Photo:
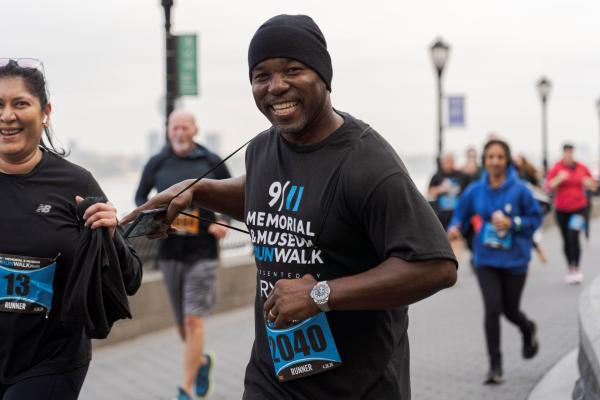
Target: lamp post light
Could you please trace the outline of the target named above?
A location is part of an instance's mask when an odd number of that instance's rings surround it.
[[[447,61],[450,47],[440,37],[430,46],[430,52],[432,61],[437,73],[437,91],[438,99],[437,97],[438,125],[438,136],[437,163],[438,169],[440,164],[440,160],[443,148],[443,134],[442,111],[442,77],[445,65]]]
[[[551,82],[543,76],[537,83],[537,88],[540,98],[542,105],[542,143],[543,171],[545,176],[548,170],[547,147],[547,100],[551,90]]]
[[[170,30],[171,26],[171,11],[174,1],[172,0],[161,0],[161,4],[164,9],[165,17],[165,38],[166,78],[165,111],[165,126],[168,126],[168,118],[174,108],[175,100],[177,96],[176,81],[176,37],[172,35]]]

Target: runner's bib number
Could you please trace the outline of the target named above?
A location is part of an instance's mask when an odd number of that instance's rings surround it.
[[[585,227],[586,222],[584,217],[580,214],[572,214],[569,219],[568,222],[568,228],[572,230],[578,231],[582,231]]]
[[[495,248],[505,250],[509,250],[512,245],[512,236],[510,232],[506,232],[503,236],[499,236],[497,231],[493,224],[486,222],[483,226],[483,232],[482,230],[483,240],[483,244],[487,247]]]
[[[442,210],[449,211],[454,210],[456,207],[458,203],[458,198],[457,196],[445,194],[446,195],[441,195],[438,200],[439,204],[439,206]]]
[[[179,214],[173,222],[173,226],[178,230],[174,233],[177,235],[184,236],[197,236],[200,231],[200,221],[197,219],[183,214]],[[199,218],[200,214],[200,210],[196,208],[192,209],[188,209],[185,211]]]
[[[33,313],[48,313],[51,309],[53,294],[53,283],[56,266],[56,259],[39,258],[4,254],[0,254],[0,312]]]
[[[342,363],[329,326],[325,313],[322,312],[287,329],[276,329],[271,321],[267,321],[267,337],[277,380],[281,382],[292,380],[327,371],[341,365]]]

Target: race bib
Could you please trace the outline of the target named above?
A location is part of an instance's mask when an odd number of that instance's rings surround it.
[[[457,207],[458,200],[457,196],[446,194],[444,194],[439,197],[438,201],[440,209],[447,211],[453,210]]]
[[[48,313],[51,309],[53,293],[53,282],[56,265],[56,259],[41,258],[0,254],[0,312],[30,313]]]
[[[585,217],[580,214],[572,214],[569,219],[568,222],[568,228],[572,230],[579,231],[581,231],[585,229],[586,222]]]
[[[297,379],[327,371],[342,365],[325,313],[322,312],[289,328],[279,329],[275,328],[273,322],[267,321],[267,337],[277,380],[281,382]]]
[[[172,224],[172,225],[179,230],[175,234],[183,236],[197,236],[200,231],[200,221],[197,219],[183,214],[179,214],[175,219]],[[189,213],[199,218],[199,208],[185,210]]]
[[[482,229],[483,240],[483,244],[487,247],[500,249],[505,250],[510,250],[512,243],[512,234],[508,231],[503,234],[505,235],[499,235],[494,225],[488,222],[485,222]]]

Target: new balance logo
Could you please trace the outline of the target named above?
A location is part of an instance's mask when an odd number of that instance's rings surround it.
[[[52,207],[51,206],[51,205],[44,204],[40,204],[36,210],[37,213],[49,213]]]

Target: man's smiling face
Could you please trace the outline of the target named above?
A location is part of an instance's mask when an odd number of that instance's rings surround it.
[[[259,109],[273,125],[280,134],[296,139],[310,132],[321,116],[324,111],[328,93],[325,83],[315,71],[298,61],[286,58],[273,58],[262,61],[253,68],[251,76],[252,88],[255,103]]]

